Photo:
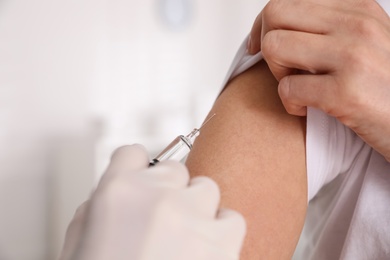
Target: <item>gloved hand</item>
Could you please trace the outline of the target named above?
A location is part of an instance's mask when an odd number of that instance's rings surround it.
[[[155,166],[148,168],[149,161],[147,153],[143,147],[139,145],[120,147],[113,155],[107,170],[90,199],[78,209],[68,229],[62,254],[59,260],[105,260],[109,259],[144,260],[174,259],[199,260],[238,259],[245,233],[245,221],[239,213],[226,209],[218,209],[220,194],[216,183],[207,177],[198,177],[190,180],[188,172],[185,166],[177,162],[169,161],[162,162]]]

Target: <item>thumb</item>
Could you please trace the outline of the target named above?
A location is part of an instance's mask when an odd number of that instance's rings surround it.
[[[62,251],[60,255],[59,260],[70,260],[75,253],[77,248],[82,241],[82,237],[85,221],[86,219],[87,209],[90,201],[86,201],[78,207],[74,216],[69,225],[67,229],[64,243]]]
[[[99,187],[100,186],[112,179],[118,177],[122,175],[128,175],[148,168],[149,162],[149,157],[147,151],[142,145],[136,144],[134,145],[127,145],[117,148],[112,155],[111,160],[108,166],[99,183]]]
[[[261,42],[263,26],[262,21],[262,11],[257,17],[252,27],[248,41],[248,50],[249,54],[255,54],[260,51],[261,47]]]
[[[340,102],[339,101],[340,96],[337,92],[338,88],[333,76],[326,74],[317,75],[313,74],[306,74],[302,75],[291,75],[283,77],[280,81],[278,89],[279,95],[284,106],[288,113],[299,116],[306,116],[307,112],[307,107],[314,107],[319,109],[328,114],[334,115],[334,111],[337,111],[337,106]]]
[[[217,215],[217,221],[221,228],[223,228],[222,238],[220,241],[223,245],[232,255],[239,254],[242,248],[246,233],[246,222],[242,214],[234,210],[229,209],[225,208],[220,208]],[[238,259],[237,257],[233,259]]]

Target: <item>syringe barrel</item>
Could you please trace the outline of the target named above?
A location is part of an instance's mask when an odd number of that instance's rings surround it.
[[[160,154],[156,156],[150,164],[153,165],[159,162],[167,160],[171,160],[180,161],[189,153],[192,148],[192,144],[190,139],[186,136],[180,135],[175,138]]]

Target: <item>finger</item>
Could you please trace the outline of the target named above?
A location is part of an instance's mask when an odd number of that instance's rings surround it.
[[[140,172],[137,177],[148,183],[148,185],[154,185],[160,187],[175,188],[180,189],[178,188],[183,188],[188,186],[189,180],[190,178],[188,170],[184,164],[175,161],[171,161],[163,161],[152,167],[144,171]]]
[[[338,87],[337,83],[332,75],[325,74],[323,75],[293,75],[284,77],[279,83],[278,92],[279,90],[279,95],[288,113],[300,116],[306,115],[306,107],[314,107],[319,109],[330,115],[337,116],[337,112],[341,104],[340,100],[343,96],[342,89]]]
[[[265,59],[276,79],[279,80],[288,75],[293,73],[296,69],[301,70],[308,71],[314,74],[328,72],[334,70],[337,66],[337,47],[330,49],[329,46],[337,46],[334,41],[333,37],[322,35],[286,30],[274,30],[267,33],[264,37],[262,44],[262,51]]]
[[[191,202],[192,206],[203,216],[210,218],[215,218],[217,213],[218,208],[220,201],[220,191],[218,185],[211,179],[207,177],[203,176],[199,176],[194,178],[190,181],[188,192],[192,195],[193,200]]]
[[[230,227],[230,232],[235,233],[239,235],[244,235],[246,228],[246,222],[242,214],[234,210],[225,208],[220,208],[217,215],[217,221],[226,222],[226,226]]]
[[[141,170],[147,168],[149,164],[149,157],[147,151],[142,145],[136,144],[135,145],[123,146],[116,149],[111,157],[111,161],[106,171],[105,175],[109,175],[113,174],[124,173],[136,172]]]
[[[235,251],[239,252],[242,246],[246,232],[246,222],[243,216],[239,212],[229,209],[221,208],[218,212],[217,219],[217,223],[221,226],[219,226],[223,231],[224,235],[222,236],[223,238],[224,247],[231,249],[231,253]]]
[[[274,2],[269,2],[263,10],[259,14],[256,18],[251,29],[250,36],[248,43],[248,50],[249,54],[255,54],[260,51],[261,47],[261,40],[266,32],[273,29],[280,28],[275,26],[282,26],[280,25],[284,24],[291,25],[289,21],[283,23],[281,19],[274,19],[277,18],[273,15],[269,15],[271,19],[266,19],[263,23],[264,18],[263,15],[264,9],[268,14],[270,11],[270,9],[278,9],[273,6]],[[282,18],[286,18],[286,16],[283,12],[282,14],[280,14]],[[293,15],[291,15],[291,18],[297,18]],[[302,9],[297,10],[302,12]],[[275,22],[280,22],[279,25]],[[289,14],[291,12],[285,12]],[[302,21],[299,18],[298,21]],[[301,1],[298,2],[301,3]],[[319,28],[314,28],[317,29]]]
[[[253,55],[260,51],[261,38],[262,26],[262,12],[260,12],[260,13],[255,20],[255,21],[252,27],[248,41],[248,53]]]
[[[66,232],[64,244],[62,251],[60,255],[60,260],[71,259],[72,254],[74,254],[79,243],[80,242],[84,226],[84,225],[87,209],[89,205],[89,200],[79,206],[75,213],[75,214],[68,227]]]
[[[320,34],[326,34],[333,30],[335,25],[339,20],[334,20],[337,18],[342,18],[345,13],[342,9],[340,1],[327,0],[317,1],[285,0],[287,1],[269,1],[263,10],[262,13],[263,18],[262,23],[266,25],[268,29],[287,29],[313,33]],[[268,31],[263,32],[267,33]]]

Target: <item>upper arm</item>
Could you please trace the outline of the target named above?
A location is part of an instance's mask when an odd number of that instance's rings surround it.
[[[231,81],[215,103],[210,114],[216,113],[215,117],[202,129],[201,134],[196,140],[186,163],[190,171],[191,176],[204,175],[211,177],[218,183],[221,191],[221,206],[235,209],[243,214],[247,222],[247,234],[240,259],[284,259],[291,258],[301,232],[305,216],[307,204],[307,191],[305,157],[305,119],[289,115],[285,110],[279,98],[277,91],[277,83],[263,60],[256,65]]]

